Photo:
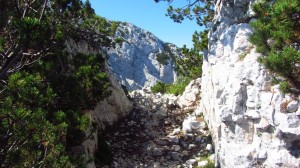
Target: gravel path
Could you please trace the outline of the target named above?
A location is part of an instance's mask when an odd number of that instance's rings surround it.
[[[182,123],[192,110],[172,109],[174,110],[146,110],[151,108],[140,108],[138,103],[136,107],[131,114],[117,123],[112,127],[107,129],[104,135],[107,144],[108,144],[113,155],[113,163],[108,167],[123,168],[131,168],[135,167],[139,168],[146,167],[168,168],[179,167],[195,167],[191,165],[197,165],[200,158],[209,154],[212,152],[211,139],[208,130],[206,126],[200,129],[196,129],[184,134],[182,131]],[[197,122],[204,122],[201,117],[197,117]]]

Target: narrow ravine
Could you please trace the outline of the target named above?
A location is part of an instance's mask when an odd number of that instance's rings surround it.
[[[135,91],[130,94],[133,100],[135,108],[134,109],[129,116],[121,120],[113,126],[107,129],[103,136],[111,151],[113,156],[112,164],[108,167],[186,167],[203,166],[208,164],[208,155],[213,160],[214,155],[212,155],[213,149],[209,131],[202,117],[200,116],[196,116],[193,107],[183,109],[176,105],[176,101],[177,97],[170,95],[153,94],[149,92],[141,91]]]

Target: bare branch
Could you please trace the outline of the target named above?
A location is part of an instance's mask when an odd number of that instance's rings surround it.
[[[43,6],[43,8],[41,14],[39,18],[39,20],[40,22],[45,12],[46,7],[48,0],[45,0]]]
[[[26,7],[23,12],[22,18],[25,18],[28,8],[29,7]]]

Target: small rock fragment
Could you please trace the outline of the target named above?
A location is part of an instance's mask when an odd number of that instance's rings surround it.
[[[209,163],[207,162],[209,161],[206,160],[198,162],[198,166],[201,167],[203,167],[207,165]]]
[[[206,149],[208,151],[212,152],[213,150],[213,148],[211,144],[207,144]]]
[[[173,150],[177,152],[182,148],[178,145],[173,145],[172,147],[172,151]]]

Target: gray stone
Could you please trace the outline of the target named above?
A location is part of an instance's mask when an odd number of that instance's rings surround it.
[[[172,151],[173,149],[176,153],[177,152],[182,148],[178,145],[173,145],[172,147]]]
[[[196,121],[192,121],[191,123],[190,121],[190,127],[194,130],[201,129],[199,128],[204,128],[205,127],[205,123],[203,122]]]
[[[188,147],[189,151],[190,150],[196,147],[196,145],[194,144],[189,144]]]
[[[214,151],[213,150],[213,146],[211,144],[207,144],[205,149],[210,152]]]
[[[180,160],[180,156],[178,152],[171,152],[171,158],[174,160]]]
[[[175,135],[180,133],[181,131],[181,129],[179,128],[175,128],[177,129],[174,129],[172,133],[171,134],[171,135]]]
[[[298,105],[299,107],[298,102],[299,101],[291,101],[287,106],[287,111],[290,113],[296,112],[298,109]]]
[[[157,144],[162,145],[166,145],[167,143],[167,142],[163,140],[159,140],[158,139]]]
[[[199,136],[195,138],[195,141],[198,142],[202,142],[202,137]]]
[[[154,156],[162,156],[163,154],[164,153],[162,148],[154,148],[152,152]]]
[[[218,117],[222,120],[221,121],[225,122],[228,121],[232,121],[232,111],[229,107],[225,106],[224,106],[220,108],[220,113],[219,111],[220,116]]]
[[[190,159],[185,162],[187,165],[193,165],[198,161],[195,159]]]
[[[155,162],[153,165],[153,168],[160,168],[160,163],[159,162]]]
[[[207,162],[209,161],[206,160],[198,162],[198,167],[203,167],[207,165],[209,163]]]
[[[155,113],[154,114],[159,116],[166,117],[167,115],[167,109],[161,109],[159,110]]]
[[[184,141],[181,141],[181,145],[185,148],[189,147],[188,146],[188,143]]]
[[[170,142],[175,143],[179,143],[179,138],[176,136],[169,136],[167,137]]]
[[[189,117],[185,118],[182,124],[182,132],[185,134],[192,132],[194,130],[198,130],[206,127],[205,123],[203,122],[197,121],[196,117],[194,116],[187,116]]]

